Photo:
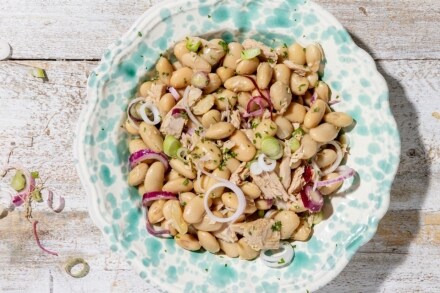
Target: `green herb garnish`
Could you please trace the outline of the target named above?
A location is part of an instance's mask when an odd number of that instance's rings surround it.
[[[248,60],[256,57],[261,54],[261,49],[259,48],[252,48],[244,50],[241,53],[241,59],[244,60]]]
[[[273,224],[271,228],[273,232],[274,231],[281,231],[281,227],[282,225],[281,221],[276,221],[275,224]]]

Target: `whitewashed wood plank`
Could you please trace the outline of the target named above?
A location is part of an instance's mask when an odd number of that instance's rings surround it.
[[[2,0],[0,6],[0,26],[2,33],[1,38],[11,43],[13,50],[13,58],[20,59],[99,59],[105,48],[124,33],[141,14],[153,4],[162,0],[97,0],[91,1],[71,0],[34,1],[30,0]],[[437,0],[409,1],[410,0],[399,1],[397,6],[395,1],[375,0],[371,1],[363,0],[318,0],[317,2],[334,14],[349,31],[355,33],[355,38],[363,48],[368,44],[369,50],[376,59],[413,59],[440,58],[440,38],[438,34],[440,6]]]
[[[58,252],[60,256],[55,257],[44,254],[35,245],[31,230],[31,225],[23,219],[23,214],[14,214],[0,222],[1,247],[0,262],[7,265],[0,267],[0,292],[43,292],[53,288],[53,292],[118,292],[148,292],[148,286],[143,283],[125,262],[123,258],[110,252],[99,231],[93,225],[86,212],[67,212],[62,214],[46,213],[36,213],[35,218],[40,220],[39,232],[42,243],[47,247]],[[396,211],[389,213],[381,223],[381,227],[374,239],[357,253],[344,271],[321,292],[412,292],[417,291],[434,292],[440,276],[440,272],[433,269],[440,254],[440,212],[419,215],[414,211]],[[64,273],[63,268],[67,257],[84,257],[91,266],[91,273],[81,281],[71,278]],[[14,233],[7,233],[10,227],[14,227]],[[414,221],[420,215],[421,223]],[[416,223],[420,225],[420,230],[415,228]]]
[[[0,262],[8,265],[0,267],[0,283],[4,292],[32,292],[30,285],[43,278],[42,289],[53,288],[55,293],[64,288],[69,292],[87,292],[89,288],[98,292],[120,292],[147,291],[145,286],[122,259],[110,253],[99,232],[93,225],[87,215],[84,191],[81,187],[70,157],[62,157],[61,154],[71,154],[74,127],[80,111],[86,102],[85,90],[86,78],[97,62],[63,62],[29,61],[25,62],[0,62],[0,80],[4,81],[0,86],[0,162],[5,162],[12,143],[16,146],[10,162],[19,162],[41,171],[43,177],[49,177],[48,183],[65,194],[67,202],[66,212],[60,215],[41,213],[42,242],[49,248],[59,248],[62,255],[59,259],[44,255],[35,247],[29,225],[15,217],[0,221]],[[385,74],[390,86],[392,107],[401,131],[403,151],[401,167],[393,190],[391,210],[381,223],[378,233],[374,239],[361,249],[341,275],[326,288],[323,292],[378,292],[407,292],[418,291],[433,292],[435,281],[440,279],[437,271],[422,269],[434,267],[432,262],[439,255],[440,229],[438,192],[440,175],[439,138],[439,121],[432,116],[432,112],[440,110],[436,101],[440,87],[440,61],[381,61],[378,65]],[[96,273],[80,281],[66,277],[62,271],[61,265],[64,257],[77,255],[85,256]],[[49,80],[46,84],[26,75],[30,65],[47,69]],[[54,152],[61,155],[50,160]],[[48,210],[42,206],[35,211]],[[103,281],[98,284],[94,281],[98,278]],[[423,215],[419,216],[419,210],[425,211]],[[411,275],[412,266],[417,268]],[[425,214],[430,211],[438,211],[432,214]],[[429,175],[431,179],[426,179],[423,175]],[[12,234],[10,227],[16,228]],[[430,256],[422,258],[418,255]],[[362,289],[373,288],[368,291]]]

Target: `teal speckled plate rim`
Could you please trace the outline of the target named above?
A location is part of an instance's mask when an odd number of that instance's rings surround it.
[[[354,44],[348,34],[332,15],[313,2],[307,1],[272,1],[269,7],[264,1],[166,1],[147,11],[122,38],[109,47],[97,68],[88,79],[88,103],[80,115],[75,138],[75,161],[81,181],[87,193],[90,214],[94,222],[102,231],[112,250],[123,253],[143,279],[159,291],[168,292],[236,292],[245,285],[249,292],[300,292],[317,290],[336,277],[359,247],[371,239],[376,231],[378,223],[388,209],[390,187],[398,165],[400,143],[396,125],[389,108],[387,85],[370,56]],[[225,259],[210,255],[190,253],[176,248],[172,240],[157,240],[149,236],[145,230],[142,211],[138,208],[139,198],[135,191],[126,185],[127,161],[128,153],[126,143],[127,136],[120,128],[127,102],[135,94],[138,81],[145,78],[148,68],[152,68],[160,53],[172,46],[173,42],[188,35],[215,35],[230,40],[234,38],[253,37],[270,45],[297,40],[305,44],[317,41],[322,44],[327,56],[326,70],[323,78],[345,101],[335,106],[336,110],[347,111],[356,119],[357,125],[349,134],[352,144],[352,153],[347,163],[359,171],[357,180],[345,184],[340,196],[331,199],[330,204],[334,210],[332,217],[316,227],[316,232],[308,243],[298,243],[296,257],[292,265],[283,270],[271,270],[256,262]]]

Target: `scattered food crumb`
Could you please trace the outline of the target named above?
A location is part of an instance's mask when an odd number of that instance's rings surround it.
[[[438,112],[433,112],[432,115],[433,117],[439,120],[440,120],[440,113]]]
[[[39,78],[46,82],[47,79],[47,75],[45,70],[41,68],[34,68],[29,71],[29,73],[30,75],[36,78]]]
[[[359,11],[366,16],[368,16],[367,10],[363,7],[359,7]]]

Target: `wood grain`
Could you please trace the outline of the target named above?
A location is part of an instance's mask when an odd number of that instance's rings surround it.
[[[40,220],[41,237],[44,245],[61,253],[58,258],[42,254],[34,243],[30,224],[23,220],[23,213],[16,213],[0,221],[0,263],[7,265],[0,267],[0,292],[91,292],[150,292],[121,257],[110,252],[100,233],[88,217],[85,196],[75,171],[71,157],[74,128],[80,111],[86,103],[85,89],[87,76],[98,62],[75,61],[10,61],[0,63],[0,80],[6,81],[0,85],[0,162],[6,162],[10,149],[14,150],[9,160],[40,170],[43,177],[49,178],[48,183],[66,196],[67,204],[65,212],[59,215],[49,212],[46,207],[39,205],[34,216]],[[376,236],[357,253],[346,269],[321,292],[435,292],[440,272],[432,269],[440,252],[440,206],[436,195],[440,185],[436,178],[440,178],[439,121],[430,115],[438,105],[435,98],[440,89],[440,61],[400,60],[396,61],[382,61],[377,64],[389,83],[391,105],[402,135],[402,154],[399,172],[392,191],[392,202],[390,211],[382,221]],[[82,256],[91,264],[92,270],[89,276],[81,280],[72,279],[63,272],[63,263],[69,256]],[[42,82],[29,76],[27,71],[34,66],[46,69],[49,78],[49,82]],[[39,284],[39,291],[32,291],[35,283]]]
[[[99,59],[105,48],[123,34],[142,13],[159,0],[125,0],[101,0],[87,1],[85,5],[83,0],[47,0],[43,1],[21,0],[2,0],[0,6],[0,26],[2,33],[1,38],[9,42],[13,49],[13,59]],[[437,36],[438,18],[440,10],[437,0],[412,1],[405,0],[397,2],[389,0],[375,0],[371,1],[359,0],[319,0],[316,1],[336,16],[340,21],[354,36],[360,45],[364,47],[368,44],[369,52],[377,59],[427,59],[440,58],[440,40]]]
[[[43,204],[34,209],[43,245],[58,252],[61,256],[55,257],[44,254],[35,246],[30,223],[25,221],[23,212],[16,212],[0,221],[0,292],[63,292],[152,292],[120,255],[111,252],[101,235],[88,216],[85,195],[73,165],[72,148],[74,129],[80,112],[86,103],[86,79],[106,47],[124,33],[141,14],[153,4],[163,0],[0,0],[0,39],[8,41],[13,49],[12,61],[0,62],[0,165],[6,162],[19,163],[40,171],[41,176],[48,179],[47,184],[66,196],[66,210],[60,214],[51,213]],[[440,3],[436,0],[411,1],[371,0],[316,0],[334,15],[350,32],[357,43],[373,55],[390,88],[390,104],[400,132],[402,144],[399,169],[391,191],[390,210],[381,222],[374,238],[359,250],[341,274],[320,292],[439,292],[440,274],[438,268],[440,252],[440,121],[437,117],[440,110],[440,38],[437,32],[440,22]],[[88,277],[77,280],[65,274],[63,266],[67,257],[85,257],[92,267]],[[28,72],[33,66],[46,69],[49,80],[44,82],[29,76]]]

